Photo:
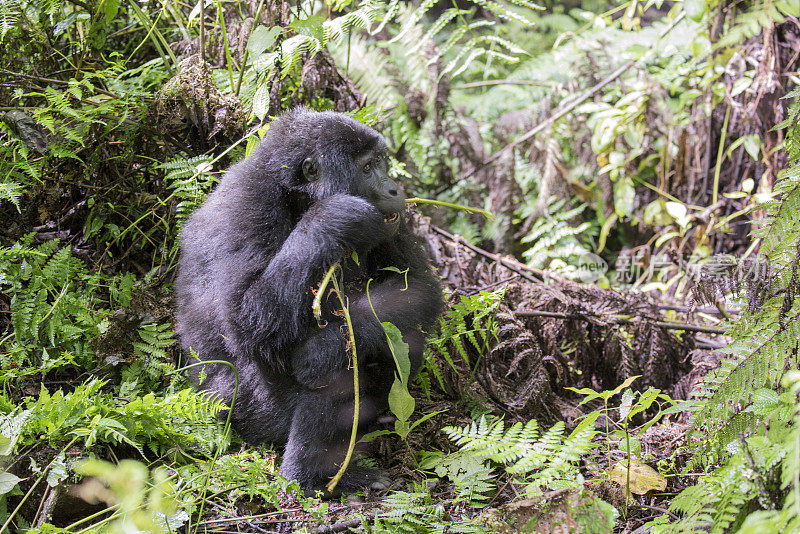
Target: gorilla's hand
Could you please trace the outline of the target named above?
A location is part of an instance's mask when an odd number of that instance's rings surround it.
[[[247,287],[243,289],[239,314],[245,318],[239,322],[245,330],[257,332],[275,331],[281,336],[292,334],[289,330],[298,328],[299,310],[310,310],[311,293],[309,289],[319,283],[326,268],[342,258],[348,250],[354,250],[360,254],[365,253],[390,236],[380,211],[365,199],[345,194],[336,194],[317,202],[305,213],[264,270],[257,274]],[[295,320],[281,324],[280,319],[288,317]]]
[[[316,203],[306,212],[293,233],[301,231],[305,236],[307,231],[316,234],[317,238],[311,246],[318,247],[319,240],[326,240],[330,247],[334,248],[338,245],[341,253],[350,249],[360,253],[365,253],[382,241],[390,237],[390,230],[384,222],[383,215],[373,204],[362,198],[345,194],[337,194]]]

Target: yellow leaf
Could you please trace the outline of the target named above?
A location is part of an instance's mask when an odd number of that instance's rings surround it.
[[[652,490],[663,491],[666,487],[667,480],[655,470],[649,466],[632,459],[630,465],[631,465],[629,482],[630,484],[629,491],[640,496]],[[613,466],[610,472],[610,479],[624,487],[628,484],[628,462],[624,461],[618,463]]]

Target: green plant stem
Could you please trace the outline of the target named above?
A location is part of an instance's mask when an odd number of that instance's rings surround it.
[[[628,426],[628,421],[626,416],[625,427],[625,431],[627,454],[628,460],[626,474],[626,493],[625,504],[624,511],[626,516],[628,512],[628,501],[631,495],[630,486],[631,467],[632,463],[631,459],[630,442],[630,434]]]
[[[723,162],[724,149],[730,115],[731,106],[726,107],[726,113],[724,118],[718,149],[715,167],[712,194],[712,205],[717,203],[719,194],[719,182],[722,160]]]
[[[248,59],[249,54],[249,50],[246,46],[243,55],[238,78],[234,92],[235,96],[238,96],[240,91],[241,85],[243,79],[243,75]],[[261,0],[257,8],[256,13],[253,24],[253,30],[258,27],[258,24],[264,4],[264,0]]]
[[[149,18],[141,9],[136,2],[131,2],[127,4],[133,9],[135,15],[143,27],[148,28],[148,32],[140,43],[129,56],[125,63],[130,61],[133,56],[149,38],[163,60],[166,67],[171,70],[177,67],[177,58],[166,40],[156,26],[164,10],[159,12],[155,22],[151,22]]]
[[[70,524],[64,528],[64,532],[73,532],[74,528],[80,525],[104,515],[108,514],[110,512],[116,512],[119,506],[117,503],[101,510]],[[98,525],[93,523],[92,527],[96,527]],[[113,514],[109,517],[115,517],[115,514]]]
[[[0,528],[0,534],[6,532],[10,524],[13,519],[41,481],[44,479],[45,475],[49,470],[52,465],[59,456],[64,453],[77,441],[78,437],[75,437],[64,447],[61,450],[54,458],[38,475],[38,477],[25,494],[16,507],[8,516],[6,520]]]
[[[486,218],[494,221],[495,217],[491,212],[478,208],[462,205],[441,201],[416,197],[406,199],[406,203],[417,203],[432,204],[460,210],[483,215]]]
[[[347,305],[339,287],[337,279],[333,278],[333,281],[337,296],[341,304],[348,330],[349,340],[352,352],[353,377],[354,391],[354,412],[350,440],[345,458],[340,468],[331,480],[326,487],[330,493],[335,488],[348,466],[352,456],[355,446],[357,434],[359,415],[359,391],[358,364],[354,333],[352,322]]]
[[[227,29],[224,17],[224,11],[220,0],[215,0],[218,11],[219,26],[222,31],[222,41],[224,45],[224,50],[226,59],[229,82],[232,88],[234,83],[233,78],[233,59],[228,42]]]
[[[321,282],[312,304],[312,311],[318,323],[321,321],[321,305],[322,297],[326,290],[337,268],[341,266],[337,260],[327,271]]]
[[[223,360],[207,360],[194,363],[175,370],[167,374],[172,374],[199,366],[204,366],[208,364],[223,364],[228,366],[234,371],[235,386],[227,416],[224,429],[224,436],[227,441],[231,431],[231,417],[238,391],[239,382],[238,371],[235,365],[231,362]],[[199,520],[202,516],[206,502],[205,495],[210,478],[222,447],[217,447],[211,460],[211,462],[207,470],[202,492],[201,496],[200,507],[198,513],[198,523],[196,523],[193,534],[197,534],[199,526]],[[190,528],[187,526],[187,533]]]

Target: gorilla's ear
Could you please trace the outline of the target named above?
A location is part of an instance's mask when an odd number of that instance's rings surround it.
[[[302,171],[304,176],[306,180],[310,182],[319,179],[320,175],[319,170],[319,166],[315,159],[311,158],[306,158],[302,164]]]

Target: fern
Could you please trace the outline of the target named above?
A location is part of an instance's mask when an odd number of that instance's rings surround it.
[[[58,241],[51,241],[35,247],[31,247],[32,233],[10,248],[0,247],[0,288],[10,299],[11,322],[14,336],[4,336],[0,348],[12,358],[3,359],[3,373],[1,381],[12,381],[26,375],[40,374],[77,364],[89,368],[94,365],[94,358],[87,341],[103,332],[107,311],[97,290],[105,279],[101,273],[88,273],[82,261],[72,255],[69,247],[58,249]]]
[[[0,43],[8,32],[16,25],[21,13],[22,8],[20,0],[3,0],[0,4]]]
[[[800,8],[790,2],[782,2],[757,2],[747,11],[737,16],[732,27],[725,32],[716,43],[716,48],[724,48],[737,45],[761,33],[764,29],[783,22],[787,16],[800,17]]]
[[[11,202],[20,214],[21,212],[19,203],[24,187],[21,183],[10,181],[5,182],[0,182],[0,202],[7,200]]]
[[[459,302],[452,304],[448,313],[439,319],[440,329],[437,335],[429,337],[421,377],[428,378],[428,371],[435,376],[441,388],[445,389],[443,373],[436,356],[440,357],[458,374],[458,368],[450,353],[451,346],[469,368],[473,365],[469,355],[470,348],[479,354],[488,348],[488,343],[495,338],[497,330],[495,315],[503,297],[504,289],[492,292],[482,291],[477,295],[461,296]]]
[[[72,392],[66,394],[59,390],[51,394],[42,386],[38,398],[29,402],[30,417],[23,434],[32,438],[62,439],[66,435],[72,435],[82,439],[88,448],[96,443],[120,444],[124,443],[134,447],[144,456],[146,447],[158,454],[181,443],[199,445],[208,453],[214,448],[227,446],[224,434],[219,431],[216,415],[227,408],[222,401],[191,389],[185,389],[172,393],[158,394],[150,393],[128,402],[104,392],[106,381],[94,379],[76,387]],[[215,428],[215,433],[198,433],[198,429],[210,426]]]
[[[286,77],[297,69],[305,55],[312,56],[318,53],[327,46],[339,44],[346,40],[354,30],[362,29],[368,30],[378,21],[388,21],[397,11],[399,5],[396,1],[388,5],[379,0],[372,0],[364,3],[357,9],[338,17],[326,21],[320,17],[312,16],[296,22],[291,25],[298,33],[282,42],[277,52],[261,55],[257,58],[259,70],[266,74],[272,69],[276,59],[279,59],[281,77]]]
[[[133,346],[138,355],[167,360],[169,357],[165,350],[174,344],[173,334],[168,323],[161,324],[151,323],[140,328],[138,333],[143,342],[134,342]]]
[[[571,227],[570,221],[578,217],[587,208],[585,204],[569,210],[563,210],[566,201],[550,199],[545,214],[536,220],[527,236],[522,239],[522,243],[533,243],[523,254],[530,266],[540,268],[552,268],[570,276],[578,273],[572,265],[584,255],[590,252],[582,244],[578,236],[584,236],[590,228],[589,223],[581,223]],[[555,260],[561,260],[555,265],[551,265]]]
[[[479,7],[492,14],[498,19],[518,23],[524,28],[533,26],[534,22],[520,13],[517,8],[525,10],[538,10],[540,7],[526,0],[518,0],[512,3],[515,7],[491,0],[472,0],[472,10],[457,6],[444,11],[428,29],[422,38],[413,42],[407,53],[414,54],[423,46],[432,41],[440,34],[446,33],[450,35],[437,56],[429,59],[431,63],[440,57],[444,57],[458,45],[458,51],[454,57],[449,58],[443,72],[455,77],[472,67],[476,59],[485,55],[486,59],[485,69],[494,58],[509,63],[516,63],[525,51],[511,42],[498,36],[493,29],[496,21],[489,19],[471,21],[473,12]],[[419,24],[435,3],[428,0],[423,2],[401,22],[401,30],[391,42],[408,41],[409,35],[416,33]],[[463,40],[468,34],[470,39]],[[505,52],[496,49],[501,47]]]
[[[768,205],[766,223],[753,234],[762,239],[761,252],[770,265],[772,275],[767,297],[753,296],[763,305],[755,312],[742,314],[732,326],[730,333],[734,340],[725,350],[729,355],[715,372],[708,374],[699,386],[700,404],[690,423],[690,436],[696,438],[713,431],[719,439],[703,441],[705,447],[699,447],[690,468],[710,457],[717,458],[722,466],[700,478],[697,484],[682,491],[670,505],[670,511],[684,514],[680,521],[674,523],[665,517],[653,521],[653,534],[688,532],[706,529],[719,533],[736,524],[743,524],[739,532],[794,531],[800,523],[800,463],[798,459],[798,417],[800,405],[796,354],[800,348],[799,306],[800,222],[796,216],[800,203],[800,91],[787,95],[795,99],[785,122],[777,127],[788,127],[786,145],[792,166],[782,174],[775,188],[778,197]],[[786,497],[773,487],[772,476],[781,472],[780,488]],[[768,420],[769,431],[760,436],[754,432]],[[761,511],[750,513],[752,503],[757,503]],[[778,389],[773,385],[783,383],[783,389]]]
[[[0,120],[0,205],[5,201],[10,201],[21,214],[20,201],[27,186],[36,181],[40,180],[43,163],[41,159],[30,161],[31,151],[19,138],[15,132]]]
[[[179,156],[155,166],[156,169],[167,171],[165,177],[167,188],[173,191],[171,195],[178,200],[176,208],[176,216],[179,226],[184,223],[217,182],[216,176],[210,171],[214,170],[211,165],[212,160],[210,156],[201,155],[189,158]]]
[[[369,532],[392,534],[397,533],[421,534],[452,533],[482,533],[487,531],[481,524],[475,522],[454,522],[452,518],[445,520],[445,509],[442,503],[434,503],[431,495],[426,487],[418,485],[410,491],[401,491],[392,493],[383,499],[382,504],[386,510],[378,515],[370,527]]]
[[[544,433],[540,432],[537,421],[532,420],[524,425],[518,422],[506,430],[502,420],[487,421],[486,416],[464,428],[450,427],[442,429],[463,451],[480,459],[486,459],[501,465],[519,483],[524,484],[524,491],[531,496],[541,494],[546,488],[565,487],[577,484],[579,458],[594,447],[592,440],[597,433],[594,429],[594,423],[600,413],[595,411],[580,423],[568,437],[564,438],[564,422],[559,422]]]

